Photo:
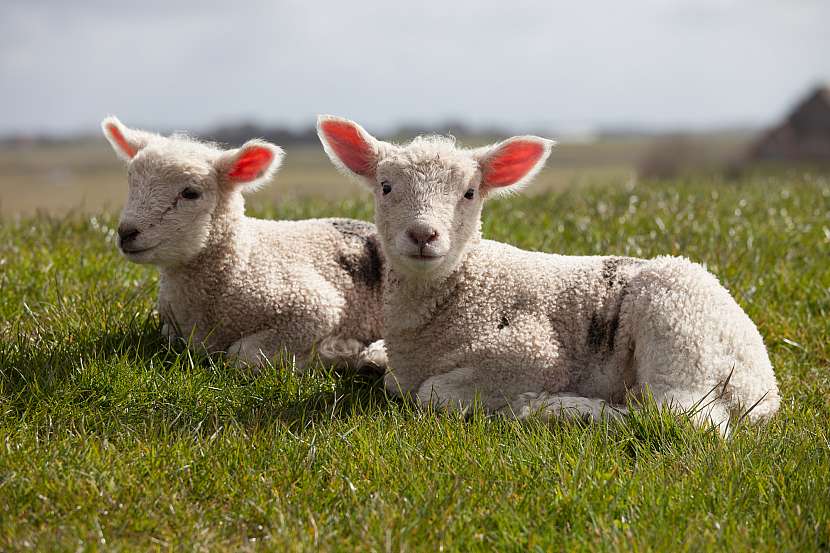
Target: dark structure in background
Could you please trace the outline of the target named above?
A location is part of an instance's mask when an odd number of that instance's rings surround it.
[[[783,123],[765,133],[750,149],[749,155],[750,161],[815,162],[830,163],[830,87],[822,86],[817,88],[796,106]]]

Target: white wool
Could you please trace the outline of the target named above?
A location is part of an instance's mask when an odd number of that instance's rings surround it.
[[[128,128],[114,118],[107,118],[101,126],[119,156],[128,162],[130,192],[119,225],[121,251],[132,262],[156,265],[160,272],[158,310],[164,322],[163,333],[210,352],[225,351],[250,365],[265,365],[284,349],[303,366],[315,350],[325,361],[350,366],[385,363],[382,343],[367,347],[380,339],[381,317],[382,261],[373,224],[347,219],[322,219],[298,221],[266,221],[245,216],[242,192],[266,183],[279,168],[283,150],[262,140],[252,140],[238,149],[226,151],[180,134],[167,137]],[[239,159],[252,152],[259,153],[253,172],[234,173]]]
[[[521,137],[473,151],[458,149],[446,140],[417,139],[407,146],[392,146],[367,135],[378,153],[366,182],[375,193],[375,219],[388,268],[384,294],[384,337],[390,365],[384,380],[389,391],[413,395],[421,401],[464,410],[477,398],[487,410],[523,417],[533,414],[595,418],[623,413],[629,401],[639,401],[648,390],[658,403],[693,413],[697,422],[712,422],[725,431],[730,418],[751,409],[749,419],[763,419],[775,413],[779,405],[778,385],[763,342],[754,324],[713,275],[685,258],[664,257],[648,260],[620,257],[578,257],[526,251],[480,238],[482,202],[492,194],[481,164],[498,158],[504,146],[514,140],[550,146],[543,138]],[[500,184],[508,188],[524,183],[544,164],[547,149],[531,166],[522,166]]]

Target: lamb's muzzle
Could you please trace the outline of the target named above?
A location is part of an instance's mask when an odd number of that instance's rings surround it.
[[[437,230],[423,223],[412,225],[406,232],[407,235],[415,245],[422,249],[429,243],[435,241],[439,234]]]
[[[124,223],[122,223],[117,227],[117,232],[119,239],[119,244],[122,249],[136,239],[140,233],[139,229],[132,225]]]

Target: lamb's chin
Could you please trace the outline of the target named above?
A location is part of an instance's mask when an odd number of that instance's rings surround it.
[[[145,251],[134,252],[126,251],[121,251],[124,258],[133,263],[146,265],[149,264],[154,264],[154,260],[150,251]]]
[[[397,272],[409,280],[415,282],[427,283],[440,277],[444,272],[446,256],[419,257],[399,256],[394,263]]]

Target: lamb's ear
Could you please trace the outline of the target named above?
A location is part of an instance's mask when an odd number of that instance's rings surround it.
[[[242,147],[224,152],[215,163],[220,182],[231,188],[242,187],[242,191],[252,191],[267,183],[274,175],[282,164],[284,153],[280,147],[263,140],[253,139],[245,143]]]
[[[518,191],[532,180],[544,165],[555,143],[554,141],[534,136],[514,137],[494,145],[475,150],[474,155],[480,165],[482,176],[481,189],[484,195],[494,196]]]
[[[380,142],[373,137],[356,123],[346,119],[328,115],[319,115],[317,123],[317,130],[324,149],[334,164],[341,170],[349,174],[370,179],[374,179],[380,154]]]
[[[150,141],[154,134],[149,132],[131,129],[123,124],[114,116],[109,116],[102,121],[101,125],[103,133],[119,157],[126,161],[130,161]]]

